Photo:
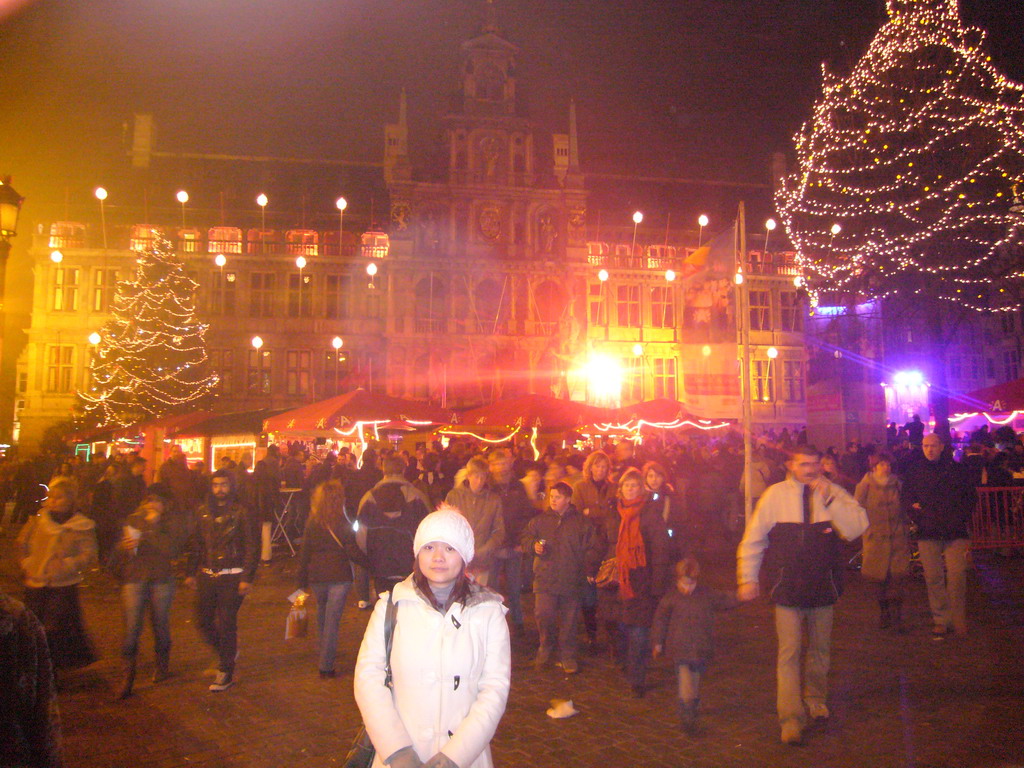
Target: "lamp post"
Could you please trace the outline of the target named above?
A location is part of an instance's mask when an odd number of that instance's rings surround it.
[[[777,225],[776,221],[772,218],[768,218],[765,223],[765,227],[766,233],[765,242],[763,250],[765,255],[767,255],[768,244],[768,240],[771,232],[775,230]]]
[[[305,257],[300,255],[296,259],[295,264],[299,271],[298,294],[298,306],[297,317],[303,317],[303,305],[302,301],[303,297],[303,270],[307,265],[307,261]]]
[[[639,211],[635,211],[632,216],[632,219],[634,224],[632,242],[631,250],[630,254],[631,258],[635,256],[635,249],[638,225],[643,221],[643,214]]]
[[[333,389],[335,395],[339,394],[340,359],[341,351],[344,342],[340,336],[335,336],[332,340],[331,344],[335,351],[335,368],[334,385]]]
[[[189,194],[185,190],[181,190],[176,193],[176,198],[181,205],[182,213],[182,229],[185,229],[186,225],[186,211],[185,206],[189,199]]]
[[[339,197],[336,202],[336,206],[339,212],[339,257],[343,256],[343,222],[344,212],[348,204],[345,197]]]
[[[370,281],[367,288],[373,289],[375,286],[374,278],[378,272],[378,266],[372,262],[367,265],[366,269],[366,273],[369,277]]]
[[[709,222],[709,218],[705,214],[701,214],[698,218],[699,229],[698,242],[697,248],[700,248],[702,244],[702,237],[703,229],[707,226]]]
[[[598,280],[602,283],[604,295],[605,332],[605,340],[609,340],[610,310],[610,305],[608,284],[609,274],[606,269],[601,269],[598,273]]]
[[[101,219],[101,230],[104,250],[107,250],[107,233],[105,221],[105,201],[108,197],[108,193],[106,189],[98,186],[94,192],[95,196],[99,202]]]
[[[260,193],[255,200],[261,209],[261,243],[262,241],[262,232],[266,229],[265,222],[265,209],[268,203],[268,198],[266,194]]]
[[[257,393],[262,394],[264,389],[263,370],[263,359],[262,348],[264,344],[264,340],[258,334],[252,338],[251,343],[256,353],[257,359],[257,372],[258,377],[257,382]]]

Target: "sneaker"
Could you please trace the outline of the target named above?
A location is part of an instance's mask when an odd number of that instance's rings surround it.
[[[948,626],[936,625],[932,627],[931,638],[932,640],[938,642],[943,641],[950,630]]]
[[[781,730],[781,739],[782,743],[792,745],[798,745],[802,743],[803,739],[803,730],[800,723],[795,718],[782,723]]]
[[[579,670],[578,663],[574,660],[568,660],[566,661],[559,662],[557,666],[561,668],[565,674],[576,674]]]
[[[214,682],[209,687],[209,692],[218,692],[225,691],[233,685],[233,678],[232,673],[218,672]]]
[[[826,704],[817,702],[812,703],[808,703],[809,714],[812,719],[819,720],[827,720],[830,716],[830,712]]]
[[[533,663],[535,668],[540,668],[546,665],[550,659],[550,651],[548,650],[542,649],[538,651]]]
[[[357,603],[357,608],[361,610],[365,610],[371,608],[371,603],[367,601],[363,600],[359,600]]]

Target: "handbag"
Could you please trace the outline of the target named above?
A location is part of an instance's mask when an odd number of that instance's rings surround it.
[[[601,589],[616,589],[619,585],[619,570],[616,556],[603,560],[599,568],[595,581],[596,586]]]
[[[342,764],[343,768],[370,768],[375,756],[375,750],[364,724],[357,733],[347,754]],[[388,602],[386,607],[384,632],[385,636],[386,663],[384,685],[392,689],[392,673],[390,660],[396,617],[396,607],[393,600],[393,593],[389,591]]]

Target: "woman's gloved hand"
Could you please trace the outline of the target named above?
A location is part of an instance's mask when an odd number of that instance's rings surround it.
[[[459,766],[447,756],[439,751],[437,754],[436,754],[423,764],[423,768],[459,768]]]
[[[424,764],[419,758],[412,746],[408,746],[397,751],[388,758],[384,763],[391,768],[422,768]]]

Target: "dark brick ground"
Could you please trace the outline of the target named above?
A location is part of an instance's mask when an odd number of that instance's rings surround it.
[[[853,574],[835,615],[829,723],[811,732],[805,747],[781,746],[774,714],[774,644],[770,608],[762,600],[722,616],[717,631],[718,655],[706,678],[703,694],[706,735],[695,740],[682,735],[674,724],[674,679],[667,665],[655,664],[651,677],[653,689],[644,700],[632,700],[617,668],[603,656],[581,656],[581,674],[567,679],[554,670],[534,671],[530,664],[535,638],[515,639],[511,700],[492,747],[498,765],[573,768],[608,766],[900,766],[929,768],[1024,766],[1024,561],[979,554],[970,584],[971,637],[937,644],[929,640],[923,582],[913,583],[908,611],[913,632],[902,638],[879,633],[869,587]],[[130,701],[113,703],[111,695],[117,680],[120,615],[116,586],[103,574],[93,574],[82,589],[88,625],[103,657],[96,665],[63,678],[60,698],[67,762],[71,768],[137,766],[337,766],[360,722],[352,697],[351,667],[368,614],[351,608],[345,614],[339,652],[342,677],[322,682],[317,675],[315,638],[284,642],[285,596],[293,590],[294,561],[284,556],[262,571],[254,594],[247,598],[240,614],[241,656],[236,687],[222,694],[209,694],[200,673],[212,659],[191,625],[192,593],[182,587],[174,601],[172,679],[156,686],[148,682],[153,655],[148,630],[143,639],[141,682]],[[732,578],[731,550],[704,557],[713,583],[726,588]],[[0,586],[19,595],[10,549],[10,535],[1,537]],[[580,715],[554,722],[543,714],[552,697],[572,697]]]

